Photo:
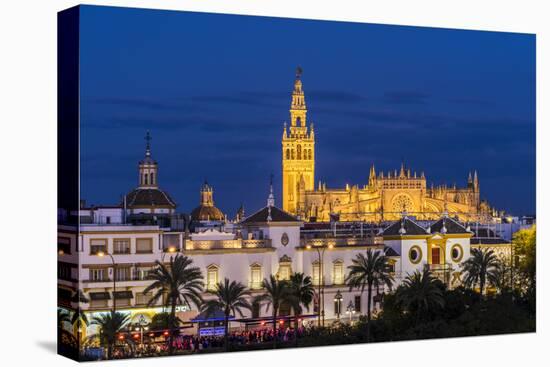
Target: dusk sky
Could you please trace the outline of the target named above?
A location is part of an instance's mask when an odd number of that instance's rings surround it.
[[[466,186],[468,171],[478,170],[482,197],[496,207],[518,215],[535,213],[535,35],[274,18],[84,6],[81,10],[81,197],[91,204],[119,204],[121,196],[137,186],[137,164],[144,155],[146,130],[152,132],[152,154],[159,164],[159,185],[177,201],[179,212],[189,212],[199,204],[199,190],[205,178],[214,188],[214,203],[231,219],[242,202],[248,215],[265,205],[271,172],[274,176],[276,203],[281,204],[281,140],[284,122],[289,120],[289,109],[296,67],[300,64],[309,120],[316,124],[316,180],[326,181],[328,187],[367,183],[371,164],[383,171],[398,169],[402,160],[414,171],[425,172],[428,183]]]

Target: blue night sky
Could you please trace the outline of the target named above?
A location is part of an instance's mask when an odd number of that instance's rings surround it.
[[[281,148],[282,124],[287,121],[296,65],[301,65],[309,120],[316,124],[316,180],[326,181],[328,187],[367,183],[370,165],[385,171],[398,169],[402,160],[413,170],[424,171],[429,183],[465,186],[469,170],[478,169],[482,196],[494,206],[519,215],[535,213],[535,35],[241,16],[85,6],[81,8],[81,196],[90,204],[115,204],[137,184],[137,162],[143,157],[146,131],[151,131],[153,156],[159,163],[159,185],[175,199],[181,212],[188,212],[199,203],[199,188],[206,177],[213,186],[215,204],[231,218],[243,201],[247,215],[265,205],[271,172],[275,177],[275,197],[280,204]]]

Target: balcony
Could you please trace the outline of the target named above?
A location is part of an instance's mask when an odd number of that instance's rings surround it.
[[[453,268],[451,264],[446,263],[444,264],[428,264],[426,265],[430,271],[431,271],[433,276],[441,281],[445,284],[449,284],[451,272]]]
[[[233,240],[187,240],[185,243],[185,250],[189,251],[204,250],[238,249],[246,249],[267,248],[271,248],[271,239],[255,240],[251,240],[235,239]]]
[[[309,246],[314,247],[325,247],[330,246],[337,247],[360,246],[378,246],[383,245],[382,237],[374,237],[368,236],[361,238],[355,238],[351,237],[347,238],[338,237],[322,238],[315,238],[301,239],[301,247],[305,247]]]

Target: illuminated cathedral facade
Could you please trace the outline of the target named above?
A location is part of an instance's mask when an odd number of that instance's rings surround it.
[[[368,184],[362,185],[347,185],[343,188],[327,188],[326,183],[319,181],[315,186],[315,135],[313,123],[307,121],[307,109],[301,77],[302,71],[298,68],[293,90],[290,111],[290,126],[284,125],[282,140],[282,181],[283,209],[307,221],[330,221],[332,216],[341,221],[363,221],[376,222],[399,219],[404,211],[420,220],[437,220],[445,213],[466,222],[472,221],[487,222],[497,213],[486,202],[480,200],[480,186],[477,172],[469,173],[466,187],[449,186],[445,185],[428,187],[424,172],[418,174],[401,165],[400,169],[392,172],[376,172],[374,164],[370,168]]]

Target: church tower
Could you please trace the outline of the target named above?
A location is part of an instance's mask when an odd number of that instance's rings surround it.
[[[158,166],[157,162],[152,158],[151,153],[151,149],[150,145],[151,137],[148,130],[145,138],[146,144],[145,158],[139,162],[139,188],[145,188],[143,189],[152,188],[158,188],[157,180]]]
[[[299,66],[296,72],[290,110],[290,126],[288,129],[286,122],[284,126],[282,140],[282,184],[283,194],[282,205],[284,210],[293,214],[300,214],[299,201],[299,186],[302,181],[303,188],[307,191],[314,190],[315,143],[313,123],[308,126],[306,117],[307,111],[304,93],[301,80],[302,70]]]

